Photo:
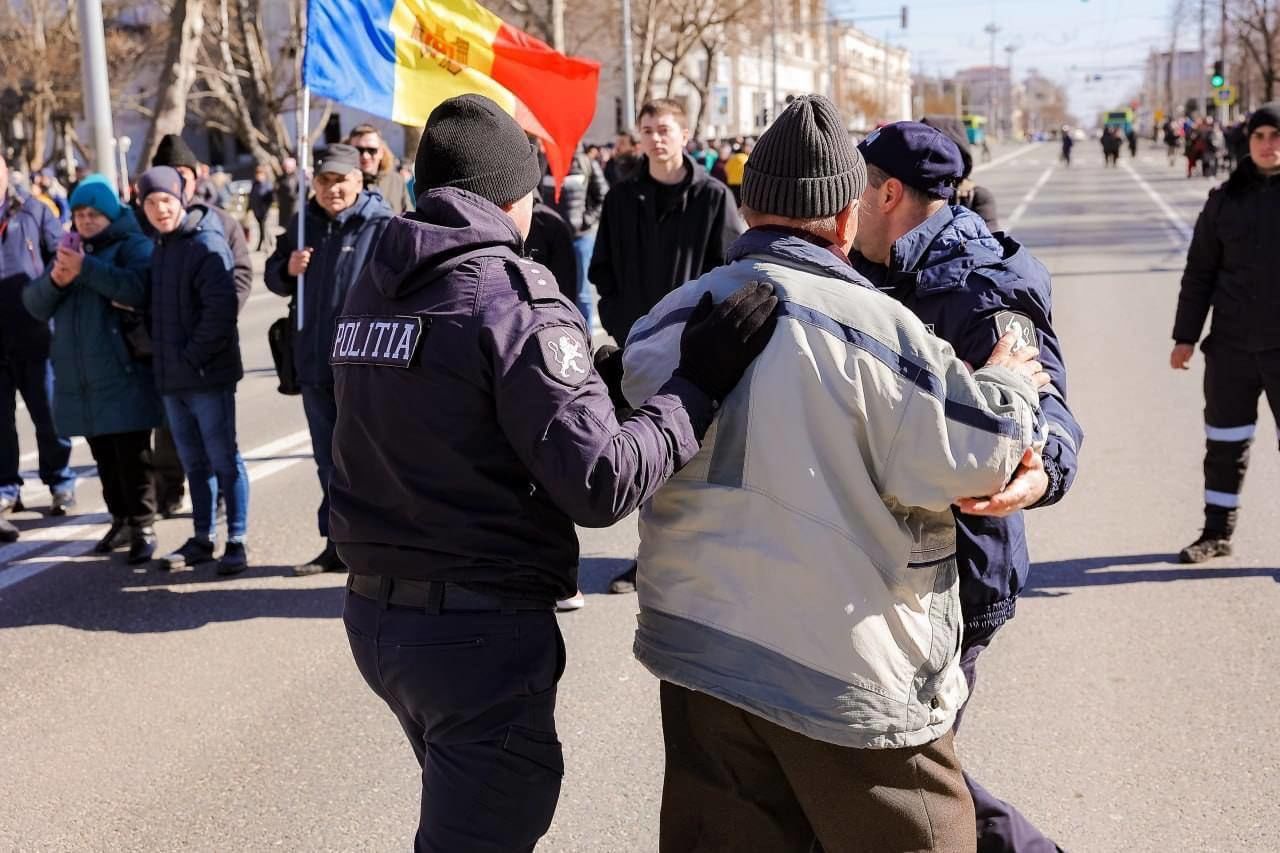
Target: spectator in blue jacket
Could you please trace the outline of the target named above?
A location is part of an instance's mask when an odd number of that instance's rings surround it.
[[[193,509],[194,536],[163,560],[161,568],[174,569],[213,561],[216,517],[215,496],[220,492],[226,500],[227,542],[216,571],[221,575],[237,574],[247,567],[248,476],[236,442],[235,386],[243,376],[236,321],[237,306],[232,254],[220,229],[207,222],[202,210],[184,210],[182,178],[172,167],[153,167],[141,176],[138,189],[145,214],[157,235],[150,280],[154,374],[177,450],[186,471]]]
[[[303,328],[294,335],[294,357],[322,493],[318,514],[319,533],[327,542],[321,554],[293,569],[297,576],[347,570],[329,538],[329,483],[333,467],[332,440],[337,416],[333,374],[329,362],[335,324],[350,291],[394,211],[378,192],[366,190],[357,150],[346,144],[329,145],[316,166],[313,198],[307,203],[306,246],[298,250],[296,229],[290,229],[280,236],[275,250],[265,265],[264,279],[269,290],[296,301],[298,275],[304,274]]]
[[[128,544],[130,565],[149,562],[155,554],[156,537],[152,526],[156,510],[151,460],[151,430],[161,423],[160,401],[145,352],[129,350],[127,328],[145,322],[143,311],[148,301],[148,277],[153,245],[143,234],[132,211],[121,204],[114,188],[100,175],[92,175],[79,182],[70,199],[75,229],[84,247],[61,246],[50,269],[25,287],[22,300],[28,311],[40,321],[53,320],[52,359],[55,376],[54,417],[60,436],[85,436],[97,466],[112,525],[94,550],[104,554]]]
[[[71,443],[56,432],[51,411],[53,375],[49,360],[51,333],[49,323],[32,317],[21,304],[22,291],[28,283],[42,274],[47,263],[53,259],[63,232],[56,216],[40,201],[11,187],[7,162],[0,155],[0,541],[15,541],[19,531],[1,515],[22,507],[19,447],[16,420],[16,395],[21,394],[35,429],[39,454],[39,475],[52,492],[51,515],[63,515],[74,505],[76,477],[69,466]]]

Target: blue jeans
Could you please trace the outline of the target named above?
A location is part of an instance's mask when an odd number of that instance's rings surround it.
[[[596,238],[595,229],[577,235],[574,239],[574,246],[578,264],[578,291],[576,303],[584,318],[589,332],[592,326],[594,309],[593,302],[593,289],[588,277],[588,269],[594,249]]]
[[[332,441],[336,422],[336,401],[333,386],[316,386],[302,385],[301,389],[305,414],[309,429],[317,471],[322,493],[322,499],[318,512],[318,527],[321,537],[329,538],[329,484],[333,469]]]
[[[194,531],[197,537],[212,539],[216,522],[216,496],[221,492],[226,502],[228,541],[243,542],[247,532],[249,489],[247,472],[237,446],[234,384],[222,388],[163,395],[163,401],[173,439],[187,476],[193,510]]]
[[[24,359],[12,358],[0,361],[0,498],[18,499],[23,480],[20,475],[20,454],[17,430],[16,411],[17,393],[21,395],[36,431],[40,479],[55,493],[74,493],[76,476],[69,466],[71,441],[58,435],[53,420],[51,405],[53,394],[53,372],[51,363],[46,359]]]

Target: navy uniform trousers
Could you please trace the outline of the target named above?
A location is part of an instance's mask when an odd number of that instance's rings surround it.
[[[428,585],[444,592],[418,608],[394,603],[391,579],[365,579],[382,585],[374,599],[348,589],[344,618],[351,649],[363,678],[398,718],[422,769],[421,813],[414,848],[419,853],[513,853],[531,850],[550,825],[561,787],[564,761],[554,722],[556,686],[566,664],[564,647],[551,603],[544,610],[501,610],[499,601],[447,584]]]
[[[1012,805],[996,797],[965,771],[964,778],[973,800],[977,823],[978,853],[1058,853],[1061,849],[1038,829]],[[960,664],[970,691],[970,696],[957,714],[953,732],[958,734],[964,713],[971,701],[977,678],[977,659],[992,641],[1000,626],[984,631],[965,631],[962,643]]]
[[[1259,400],[1264,391],[1276,421],[1280,424],[1280,350],[1248,352],[1218,343],[1210,338],[1204,344],[1205,364],[1204,376],[1206,451],[1204,462],[1206,531],[1229,537],[1234,531],[1242,486],[1248,462],[1249,450],[1255,436]]]

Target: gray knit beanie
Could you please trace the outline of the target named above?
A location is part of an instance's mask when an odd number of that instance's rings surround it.
[[[758,212],[795,219],[819,219],[837,214],[860,196],[868,183],[865,161],[852,145],[844,121],[833,103],[821,95],[804,95],[793,100],[758,140],[746,163],[741,195],[742,205]]]

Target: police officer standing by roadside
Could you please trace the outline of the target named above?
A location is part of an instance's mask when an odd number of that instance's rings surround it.
[[[1201,536],[1179,553],[1180,562],[1195,563],[1230,554],[1250,445],[1255,435],[1259,398],[1264,390],[1276,421],[1280,423],[1280,286],[1275,279],[1280,263],[1280,245],[1273,231],[1280,215],[1280,101],[1267,103],[1254,112],[1247,123],[1249,153],[1222,186],[1212,190],[1195,226],[1182,280],[1173,332],[1174,344],[1170,359],[1173,369],[1187,369],[1211,308],[1210,333],[1200,345],[1206,359],[1204,376],[1206,451],[1204,459],[1205,521]]]
[[[422,766],[422,804],[415,850],[445,852],[530,850],[551,824],[564,766],[554,720],[556,685],[566,662],[553,603],[575,592],[578,545],[573,525],[608,526],[631,512],[695,455],[716,409],[772,335],[775,300],[770,285],[750,283],[714,307],[708,294],[693,314],[682,339],[680,367],[666,384],[619,425],[605,383],[592,366],[589,332],[546,268],[520,257],[541,175],[536,153],[514,120],[483,96],[465,95],[444,101],[429,117],[417,157],[418,213],[392,220],[339,315],[332,354],[338,411],[331,485],[331,536],[351,572],[344,618],[356,663],[369,685],[394,711]]]
[[[915,122],[901,122],[883,127],[858,145],[868,167],[868,185],[862,196],[853,262],[855,269],[910,308],[968,364],[982,364],[1000,337],[1016,331],[1022,344],[1035,347],[1052,383],[1040,390],[1040,403],[1049,431],[1043,455],[1028,449],[1018,472],[1002,492],[989,498],[961,500],[956,506],[957,558],[964,629],[960,664],[973,695],[977,660],[1003,624],[1011,619],[1030,568],[1021,509],[1052,505],[1063,497],[1074,478],[1083,433],[1066,404],[1066,374],[1060,345],[1052,326],[1051,282],[1047,269],[1008,235],[993,236],[977,213],[950,203],[965,168],[957,146],[937,129]],[[980,852],[1048,853],[1059,849],[1011,805],[995,797],[966,773],[965,780],[974,799]],[[958,730],[966,704],[955,722]]]

